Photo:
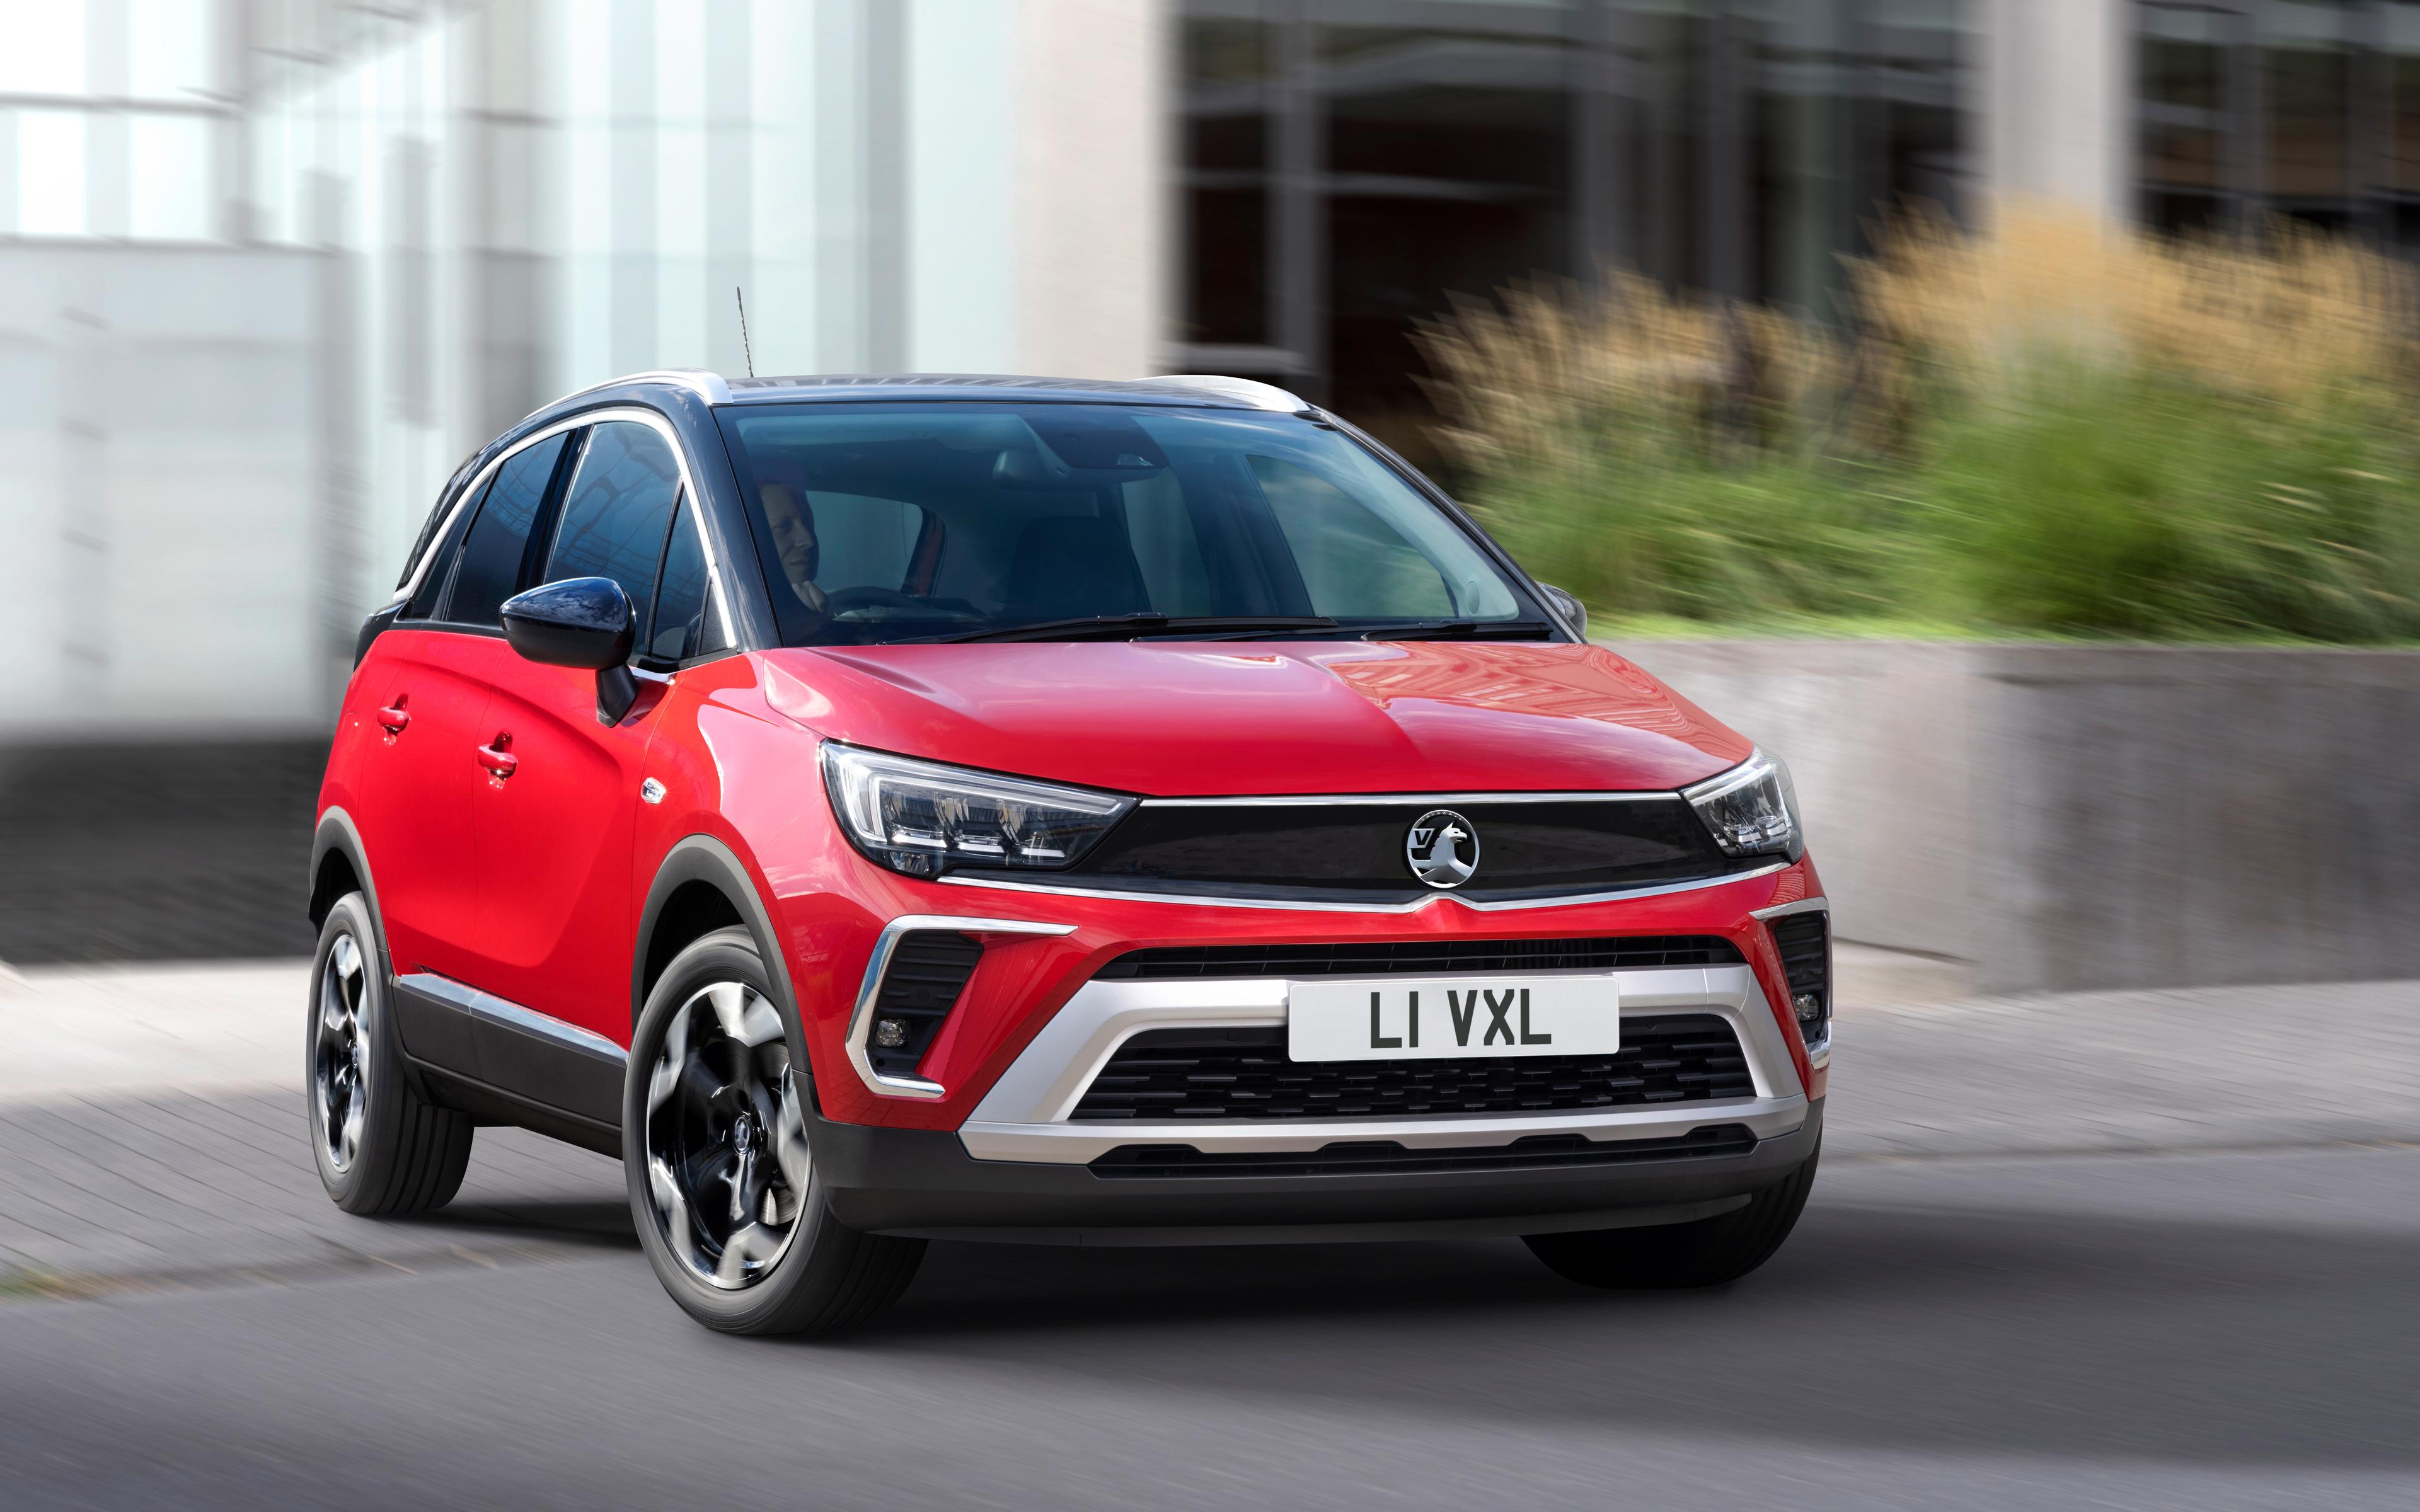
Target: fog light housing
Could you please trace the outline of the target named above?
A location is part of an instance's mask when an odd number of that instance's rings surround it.
[[[944,931],[912,931],[901,936],[891,955],[863,1032],[866,1062],[879,1075],[912,1077],[965,991],[984,952],[981,943],[965,933]]]
[[[1771,917],[1766,925],[1781,962],[1793,1015],[1807,1047],[1818,1050],[1828,1042],[1832,1004],[1829,980],[1830,950],[1828,910],[1819,907]]]

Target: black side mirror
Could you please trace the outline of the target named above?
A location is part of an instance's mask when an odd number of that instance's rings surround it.
[[[1584,606],[1576,596],[1564,590],[1550,584],[1540,583],[1540,587],[1552,605],[1565,619],[1575,632],[1585,640],[1587,632],[1587,613]]]
[[[565,579],[534,588],[505,600],[500,613],[508,642],[520,656],[537,663],[595,671],[597,674],[598,717],[608,724],[618,722],[635,702],[637,689],[628,667],[635,634],[634,614],[625,591],[610,578],[592,577]]]

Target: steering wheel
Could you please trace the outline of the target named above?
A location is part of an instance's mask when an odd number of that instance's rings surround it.
[[[827,612],[836,616],[852,609],[884,606],[896,607],[915,609],[923,607],[915,597],[903,592],[874,586],[859,586],[833,590],[826,595]]]

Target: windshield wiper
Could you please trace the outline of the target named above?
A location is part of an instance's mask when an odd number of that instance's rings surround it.
[[[1254,632],[1335,629],[1334,620],[1316,616],[1173,616],[1147,612],[1059,620],[921,639],[940,643],[991,641],[1121,640],[1164,635],[1248,635]]]
[[[1511,639],[1519,640],[1544,639],[1553,633],[1552,627],[1544,622],[1530,620],[1495,621],[1435,620],[1377,626],[1359,632],[1359,638],[1368,640]]]

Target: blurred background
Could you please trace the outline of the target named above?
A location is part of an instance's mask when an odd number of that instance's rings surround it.
[[[1828,861],[1860,893],[1935,910],[1940,877],[1904,862],[1909,844],[1994,821],[1968,800],[1861,859],[1889,747],[1838,748],[1841,698],[1916,685],[1903,658],[1831,684],[1809,663],[1761,683],[1704,662],[1742,636],[1914,645],[2086,641],[2406,645],[2420,638],[2420,544],[2409,454],[2412,298],[2400,256],[2420,244],[2420,4],[2384,0],[13,0],[0,54],[0,959],[21,963],[297,952],[304,817],[359,618],[383,598],[419,520],[459,458],[543,401],[625,371],[747,364],[733,290],[744,287],[756,369],[1237,374],[1280,383],[1371,426],[1467,497],[1536,572],[1582,594],[1606,634],[1801,764]],[[2420,968],[2386,918],[2290,957],[2227,964],[2242,918],[2137,941],[2111,966],[1993,965],[2020,949],[2065,957],[2055,919],[2012,947],[1983,937],[2024,906],[1978,896],[1949,924],[1869,906],[1865,937],[1973,963],[1996,985],[2118,985]],[[2070,744],[2087,708],[1993,713],[2013,672],[1977,662],[1972,770],[2025,743]],[[2352,676],[2352,703],[2274,714],[2322,743],[2383,718],[2379,671],[2234,660],[2261,687]],[[2279,855],[2322,877],[2341,857],[2287,840]],[[2273,783],[2326,787],[2335,768],[2304,760]],[[2390,846],[2358,885],[2410,880]],[[1906,717],[1949,739],[1933,696]],[[2147,832],[2153,875],[2180,853]]]

